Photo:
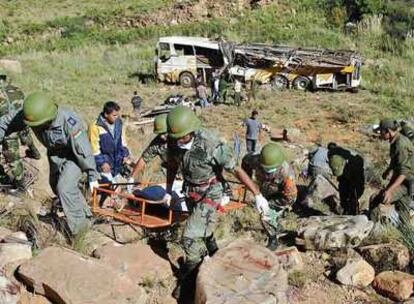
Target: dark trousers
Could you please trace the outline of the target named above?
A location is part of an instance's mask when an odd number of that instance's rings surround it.
[[[246,139],[246,147],[247,153],[253,153],[257,150],[256,149],[257,140],[251,139]]]

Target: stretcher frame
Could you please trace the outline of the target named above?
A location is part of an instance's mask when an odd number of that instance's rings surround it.
[[[160,205],[164,202],[147,200],[142,198],[139,198],[131,194],[110,189],[109,187],[117,186],[117,184],[100,184],[93,189],[92,200],[92,211],[95,215],[109,217],[115,220],[125,223],[140,226],[146,228],[161,228],[171,226],[173,222],[173,213],[176,212],[169,208],[166,217],[152,215],[147,213],[148,205]],[[135,202],[139,206],[138,208],[127,204],[122,210],[118,211],[113,208],[101,208],[99,205],[99,194],[105,194]],[[233,196],[237,198],[236,200],[231,200],[227,205],[223,206],[224,212],[228,212],[234,210],[242,208],[246,205],[245,201],[246,195],[246,188],[238,183],[233,192]],[[155,185],[158,183],[140,183],[141,186]],[[186,218],[184,211],[178,220],[182,220]]]

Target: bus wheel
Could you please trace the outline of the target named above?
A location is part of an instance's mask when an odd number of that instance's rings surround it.
[[[275,90],[284,90],[288,88],[289,82],[287,78],[281,75],[277,75],[273,77],[271,81],[272,88]]]
[[[298,90],[305,91],[309,86],[311,81],[310,80],[310,79],[304,76],[300,76],[296,78],[295,78],[293,82],[293,87]]]
[[[189,88],[194,86],[194,76],[189,72],[184,72],[180,75],[179,79],[180,85],[184,87],[185,88]]]

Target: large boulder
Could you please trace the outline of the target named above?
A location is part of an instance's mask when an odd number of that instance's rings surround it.
[[[144,279],[149,279],[152,281],[162,281],[173,276],[173,273],[169,261],[156,254],[148,245],[140,243],[134,243],[136,244],[119,245],[109,244],[95,250],[93,255],[107,265],[113,267],[119,271],[124,273],[134,282],[138,284],[142,284]]]
[[[196,289],[195,304],[202,304],[206,303],[213,304],[224,303],[228,304],[245,303],[287,303],[287,299],[286,292],[288,287],[287,282],[287,273],[283,269],[275,253],[249,240],[236,240],[224,248],[219,250],[212,258],[204,261],[199,270],[196,283]]]
[[[405,300],[409,298],[413,292],[414,276],[410,274],[398,271],[386,271],[377,275],[373,281],[372,285],[377,292],[392,299],[397,301],[401,301]]]
[[[343,248],[352,248],[358,246],[368,235],[373,227],[374,223],[368,220],[366,216],[362,215],[356,216],[313,216],[303,220],[300,224],[297,232],[298,236],[296,240],[297,244],[302,246],[306,249],[315,250],[323,250]]]
[[[344,267],[339,270],[336,275],[337,280],[341,283],[345,285],[360,287],[365,287],[369,285],[374,280],[375,276],[375,272],[372,266],[365,261],[361,258],[356,258],[354,259],[349,259]]]
[[[372,265],[377,273],[389,270],[397,270],[404,271],[408,266],[410,262],[410,255],[409,250],[405,246],[398,242],[394,241],[389,243],[364,246],[357,249],[358,251],[365,260]]]
[[[79,303],[98,304],[133,304],[145,302],[145,292],[126,276],[110,267],[92,258],[82,256],[71,250],[59,247],[50,247],[45,249],[37,256],[21,265],[18,271],[19,276],[25,284],[31,288],[37,293],[45,296],[54,303],[59,304]]]

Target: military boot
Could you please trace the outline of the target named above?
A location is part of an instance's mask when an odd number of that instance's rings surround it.
[[[209,236],[211,237],[206,238],[206,245],[208,253],[208,254],[211,258],[218,250],[218,247],[214,235]]]
[[[268,237],[268,241],[266,247],[267,248],[272,251],[275,251],[278,247],[278,241],[277,236],[273,235],[275,236],[270,236]]]
[[[196,276],[199,263],[186,262],[181,266],[179,276],[177,281],[177,285],[172,294],[173,297],[180,302],[194,298],[195,282]]]

